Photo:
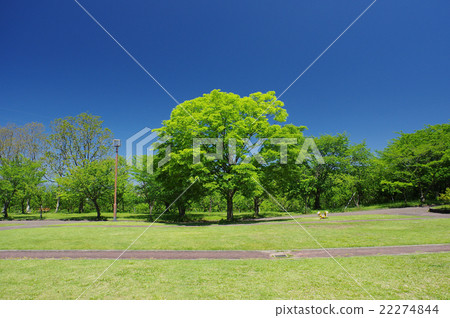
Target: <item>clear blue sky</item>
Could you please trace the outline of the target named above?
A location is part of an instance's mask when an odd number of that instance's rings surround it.
[[[177,100],[182,101],[200,96],[214,89],[245,95],[258,91],[273,90],[280,94],[373,0],[287,0],[283,1],[249,0],[206,1],[78,0],[82,5],[142,63]],[[307,126],[313,135],[347,132],[354,143],[366,140],[371,149],[382,149],[397,131],[412,132],[426,125],[448,122],[450,115],[450,0],[378,0],[282,97],[289,115],[288,122]],[[48,126],[53,119],[87,111],[101,116],[117,138],[126,139],[143,127],[157,128],[170,114],[175,102],[150,78],[72,0],[2,1],[0,13],[0,126],[12,121],[19,124],[38,120]]]

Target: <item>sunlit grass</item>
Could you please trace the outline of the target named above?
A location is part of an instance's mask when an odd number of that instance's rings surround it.
[[[294,222],[287,222],[272,224],[219,225],[187,226],[157,226],[149,228],[132,247],[132,249],[203,250],[280,250],[318,248],[317,243],[306,233],[304,228],[325,247],[389,246],[394,245],[429,244],[450,243],[450,219],[406,219],[397,221],[349,222],[329,222],[307,223],[303,224],[304,229]],[[29,228],[1,231],[0,249],[125,249],[146,229],[141,227],[106,227],[54,226],[52,227]]]
[[[306,259],[290,260],[119,260],[83,295],[83,299],[370,299],[369,295],[361,288],[331,259]],[[377,299],[448,299],[450,295],[448,287],[450,256],[449,252],[440,254],[338,258],[338,260],[369,293]],[[0,299],[76,299],[98,276],[105,268],[111,264],[111,260],[0,260]]]

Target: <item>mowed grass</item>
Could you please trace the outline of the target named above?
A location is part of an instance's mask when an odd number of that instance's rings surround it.
[[[211,221],[210,224],[204,222],[200,223],[190,222],[168,223],[164,223],[149,221],[126,221],[124,220],[115,222],[111,220],[105,221],[75,221],[59,224],[46,225],[42,222],[43,226],[58,226],[56,227],[65,226],[83,226],[81,227],[90,226],[97,227],[102,226],[106,227],[107,226],[117,227],[122,226],[135,226],[148,227],[149,225],[156,226],[193,225],[210,225],[219,224],[224,225],[225,223]],[[405,215],[372,214],[366,215],[353,215],[349,212],[348,215],[330,215],[330,217],[326,219],[321,219],[316,215],[302,217],[297,220],[300,222],[310,222],[331,223],[337,221],[344,221],[369,220],[387,220],[410,219],[424,218],[423,216]],[[258,223],[262,224],[266,223],[275,222],[296,223],[290,217],[290,218],[273,220],[267,219],[253,220],[241,221],[235,224],[247,224]],[[0,226],[15,226],[26,225],[26,223],[14,223],[11,221],[0,221]],[[430,214],[430,218],[434,217]]]
[[[122,212],[117,212],[117,220],[122,221],[149,221],[151,222],[162,214],[160,220],[170,221],[179,220],[178,214],[173,211],[167,212],[160,211],[153,214],[151,218],[149,218],[149,212]],[[67,220],[78,221],[89,220],[93,221],[97,219],[97,215],[95,211],[90,211],[81,213],[62,211],[56,213],[52,211],[42,213],[42,219],[47,220]],[[183,219],[191,222],[200,221],[216,221],[226,220],[226,211],[214,211],[210,212],[202,211],[189,211]],[[41,214],[37,211],[33,211],[29,213],[23,213],[16,211],[9,213],[9,219],[14,220],[41,220]],[[235,211],[234,216],[236,220],[245,219],[250,219],[254,218],[254,213],[247,211]],[[287,213],[280,211],[266,211],[259,216],[263,218],[272,217],[286,216]],[[102,220],[113,220],[113,212],[102,212],[101,214]],[[293,215],[303,215],[301,212],[289,212]],[[4,219],[4,215],[0,215],[0,220]]]
[[[427,244],[437,244],[450,243],[449,219],[406,219],[396,221],[352,222],[334,223],[326,222],[303,224],[304,229],[294,222],[283,222],[266,224],[183,226],[163,226],[149,227],[130,249],[140,250],[280,250],[318,248],[317,243],[305,232],[307,231],[326,248],[343,247],[377,246]],[[132,227],[103,227],[55,226],[54,227],[30,228],[0,231],[0,249],[126,249],[146,228]]]
[[[83,295],[82,299],[370,299],[369,295],[361,288],[331,259],[287,259],[283,260],[119,260]],[[337,259],[367,291],[376,299],[448,299],[450,295],[448,287],[449,275],[450,253],[439,253],[435,254],[341,258]],[[0,299],[75,299],[92,284],[101,272],[111,264],[112,260],[0,260]]]
[[[75,221],[92,220],[96,220],[96,212],[92,211],[80,213],[77,212],[73,213],[74,212],[61,211],[57,213],[52,211],[48,212],[42,212],[42,219],[47,220],[71,220]],[[37,211],[33,211],[29,213],[23,213],[15,211],[9,213],[9,219],[14,220],[41,220],[41,214]],[[117,214],[117,220],[134,220],[143,221],[148,219],[148,213],[136,213],[122,212]],[[103,212],[101,214],[103,219],[113,219],[113,212]],[[4,219],[4,215],[0,215],[0,219]]]
[[[300,222],[312,222],[318,221],[324,223],[336,221],[357,220],[390,220],[405,219],[424,218],[423,216],[407,215],[374,214],[364,215],[359,215],[348,213],[348,215],[331,215],[330,213],[328,219],[321,219],[316,215],[306,216],[304,215],[300,218],[296,218]],[[122,221],[114,222],[110,220],[106,221],[90,221],[53,225],[54,226],[76,226],[78,225],[87,226],[85,225],[94,226],[100,225],[105,226],[112,225],[116,226],[125,225],[132,225],[149,226],[150,224],[159,225],[208,225],[204,223],[187,222],[169,223],[164,223],[149,221]],[[236,223],[237,224],[263,223],[272,222],[294,222],[292,218],[289,218],[273,220],[269,219],[249,220],[243,220]],[[211,221],[209,222],[212,224],[227,224]],[[430,214],[430,218],[434,217]]]
[[[96,211],[91,211],[80,213],[76,212],[60,211],[56,214],[53,209],[48,212],[42,213],[42,219],[53,220],[74,220],[78,221],[87,220],[96,220]],[[406,204],[403,202],[389,203],[366,206],[352,207],[345,210],[341,209],[329,210],[331,212],[340,212],[363,211],[394,208],[409,207],[416,207],[420,205],[420,201],[411,201]],[[188,211],[185,218],[186,220],[195,221],[209,221],[216,222],[226,219],[226,211]],[[149,214],[147,211],[143,212],[119,211],[116,219],[124,221],[149,221]],[[22,213],[19,211],[12,211],[8,214],[10,219],[19,220],[41,220],[41,213],[35,210],[29,213]],[[234,210],[234,217],[239,220],[244,219],[250,219],[254,218],[254,211],[244,211]],[[283,211],[263,211],[260,215],[261,218],[277,217],[287,216],[287,213]],[[172,211],[164,213],[160,220],[170,221],[178,219],[177,214]],[[103,220],[113,220],[113,213],[110,211],[103,211],[101,214]],[[290,215],[304,215],[301,211],[290,211]],[[152,214],[152,219],[156,218],[164,211],[159,211]],[[318,210],[312,210],[310,215],[315,215]],[[0,214],[0,220],[4,219],[3,214]]]

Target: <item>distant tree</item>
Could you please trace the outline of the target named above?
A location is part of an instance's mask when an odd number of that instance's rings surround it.
[[[343,185],[351,191],[351,199],[347,196],[346,200],[351,200],[352,198],[358,208],[362,201],[368,202],[372,195],[370,193],[374,191],[373,184],[375,183],[375,179],[373,175],[374,156],[364,142],[359,144],[349,145],[348,150],[348,167],[344,169],[346,177],[342,178],[345,180]]]
[[[321,209],[321,201],[322,195],[332,187],[333,183],[333,176],[342,173],[348,172],[350,156],[349,149],[349,140],[347,135],[343,134],[339,134],[335,136],[325,135],[315,139],[316,144],[322,156],[324,163],[316,162],[318,161],[311,161],[310,166],[315,183],[313,183],[314,209]]]
[[[77,194],[90,200],[96,209],[97,215],[97,219],[101,219],[101,214],[100,201],[108,197],[114,189],[114,167],[115,163],[113,159],[104,159],[106,160],[93,161],[82,166],[76,166],[69,169],[69,173],[64,177],[56,179],[60,186],[60,195],[64,197]],[[122,174],[118,176],[121,182],[128,177]]]
[[[402,133],[387,146],[381,153],[381,159],[385,167],[384,172],[384,184],[389,184],[396,185],[397,191],[404,193],[410,184],[416,192],[421,202],[425,202],[426,198],[432,193],[434,198],[450,184],[450,124],[439,124],[441,125],[427,126],[423,129],[410,134]]]
[[[60,119],[56,119],[51,126],[52,131],[48,139],[47,165],[53,176],[51,179],[60,179],[66,175],[71,168],[78,167],[82,167],[95,161],[104,159],[111,154],[111,149],[112,134],[109,129],[103,127],[103,122],[100,117],[85,113],[83,113],[75,117],[70,116]],[[84,196],[79,198],[80,203],[79,207],[80,213],[83,209]],[[58,211],[60,203],[59,195],[57,199],[56,212]]]
[[[161,196],[162,187],[156,178],[156,173],[150,173],[147,169],[147,156],[138,159],[143,161],[142,166],[136,167],[138,166],[133,167],[132,174],[134,178],[137,182],[135,189],[137,193],[144,201],[148,206],[149,212],[149,216],[152,216],[153,209],[157,201]]]
[[[0,160],[0,199],[2,200],[4,217],[7,218],[10,205],[16,197],[20,191],[26,191],[26,189],[35,188],[42,182],[42,178],[44,174],[44,171],[42,171],[40,162],[34,162],[26,158],[22,155],[17,155],[15,158],[9,159],[4,158]]]
[[[258,166],[260,175],[259,178],[261,184],[265,190],[259,199],[261,205],[264,198],[268,196],[267,191],[271,195],[277,197],[277,201],[285,208],[292,208],[291,203],[298,199],[304,202],[305,210],[307,207],[307,203],[312,192],[312,177],[308,164],[308,160],[300,163],[297,161],[305,139],[303,132],[307,127],[289,124],[284,126],[272,125],[271,130],[272,141],[265,142],[260,154],[268,163]],[[279,201],[285,201],[283,204]]]
[[[0,159],[9,159],[19,154],[15,145],[15,134],[16,126],[12,124],[8,124],[7,126],[3,127],[0,126]]]
[[[14,124],[9,124],[4,127],[0,127],[0,159],[3,158],[11,159],[17,157],[19,154],[33,161],[36,161],[40,159],[45,155],[46,143],[46,135],[44,132],[44,126],[40,123],[33,122],[22,126],[18,126]]]

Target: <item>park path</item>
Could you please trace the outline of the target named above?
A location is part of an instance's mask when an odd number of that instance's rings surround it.
[[[423,254],[429,253],[450,252],[450,244],[429,244],[427,245],[416,245],[394,246],[339,248],[330,248],[326,250],[320,249],[309,249],[290,251],[273,251],[257,250],[253,251],[233,250],[129,250],[124,252],[120,250],[0,250],[0,259],[97,259],[116,259],[120,257],[122,259],[170,259],[187,260],[206,259],[261,259],[292,258],[296,259],[303,258],[312,258],[337,257],[371,256],[388,255]]]

